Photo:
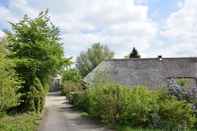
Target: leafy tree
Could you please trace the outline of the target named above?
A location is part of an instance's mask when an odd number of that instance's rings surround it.
[[[86,52],[82,52],[78,58],[77,56],[76,65],[77,69],[79,70],[82,76],[85,76],[90,72],[99,64],[104,60],[110,59],[112,58],[114,54],[113,52],[109,50],[107,46],[104,46],[99,43],[94,43],[96,44],[93,44],[91,48],[89,48]]]
[[[83,88],[81,87],[83,87],[81,82],[81,78],[82,78],[80,74],[79,70],[78,70],[74,68],[67,68],[63,73],[62,77],[62,81],[61,90],[62,95],[66,95],[67,97],[69,99],[70,99],[69,96],[67,96],[69,93],[73,92],[77,92],[82,90]]]
[[[20,91],[22,94],[20,107],[25,110],[36,111],[41,111],[43,106],[44,98],[50,82],[51,76],[61,69],[65,61],[64,56],[63,48],[61,42],[60,44],[59,32],[58,28],[53,25],[47,15],[48,11],[40,13],[37,18],[32,19],[25,15],[22,20],[18,23],[11,23],[12,27],[12,32],[8,34],[9,45],[10,49],[13,53],[10,57],[16,58],[16,70],[21,77],[23,78],[24,82]]]
[[[129,58],[140,58],[141,57],[138,52],[136,48],[134,47],[132,50],[132,51],[129,56]]]
[[[70,69],[70,68],[72,65],[73,64],[72,57],[65,59],[64,64],[65,69]]]
[[[0,112],[5,111],[10,108],[17,105],[18,103],[19,94],[17,94],[17,90],[19,89],[20,85],[20,81],[18,77],[15,72],[14,68],[15,64],[13,60],[8,57],[9,51],[6,49],[7,43],[6,39],[4,39],[0,41]]]
[[[66,69],[63,73],[62,79],[64,83],[65,80],[66,81],[79,82],[81,80],[81,76],[79,71],[78,70],[73,68],[74,69]]]

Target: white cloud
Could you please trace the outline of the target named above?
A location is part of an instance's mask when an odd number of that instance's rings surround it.
[[[163,37],[169,40],[170,40],[171,43],[166,43],[170,50],[170,51],[174,51],[170,54],[172,55],[175,56],[193,56],[197,55],[197,9],[197,1],[195,0],[185,0],[184,4],[183,4],[181,9],[176,12],[172,13],[169,17],[167,21],[166,25],[163,31],[160,32]]]
[[[133,45],[135,45],[142,52],[151,45],[156,36],[157,30],[156,24],[148,17],[148,9],[147,5],[136,4],[136,0],[96,0],[56,0],[54,3],[54,0],[17,0],[15,1],[10,1],[8,8],[0,8],[0,16],[7,21],[15,21],[19,19],[22,15],[27,13],[31,16],[35,16],[39,11],[49,8],[51,18],[56,25],[59,26],[62,33],[63,43],[64,41],[65,54],[75,56],[79,55],[80,51],[84,50],[88,47],[95,42],[102,42],[103,44],[107,44],[110,48],[114,50],[118,57],[123,56],[130,52]],[[140,0],[141,3],[147,1],[145,0]]]
[[[135,0],[135,3],[138,4],[147,5],[149,0]]]
[[[29,16],[35,17],[39,12],[48,8],[50,12],[51,19],[56,25],[60,27],[65,50],[65,55],[70,56],[77,56],[82,51],[90,47],[93,42],[100,42],[109,46],[109,48],[115,51],[117,57],[122,57],[131,51],[133,45],[137,47],[144,57],[157,56],[159,53],[169,57],[176,56],[193,56],[197,55],[197,5],[197,0],[187,0],[183,3],[177,3],[180,9],[178,11],[174,12],[168,17],[164,27],[158,27],[156,22],[152,21],[148,15],[148,9],[147,0],[96,0],[98,1],[90,0],[56,0],[54,3],[54,0],[14,0],[16,1],[11,1],[7,8],[0,6],[0,17],[6,22],[8,21],[15,22],[21,18],[25,14],[29,14]]]
[[[17,22],[23,15],[27,13],[31,16],[35,17],[38,12],[39,11],[35,10],[29,6],[26,0],[16,0],[14,1],[10,1],[8,7],[0,6],[0,19],[1,17],[4,21],[8,22],[6,21],[13,22]]]

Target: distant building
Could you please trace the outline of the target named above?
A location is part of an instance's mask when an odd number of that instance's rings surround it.
[[[50,90],[51,91],[56,91],[60,90],[61,86],[61,76],[58,74],[52,78],[52,84]]]
[[[97,77],[99,76],[103,78],[105,80],[113,81],[122,84],[130,86],[143,85],[153,88],[167,86],[168,84],[169,79],[180,79],[184,78],[187,79],[191,79],[191,82],[192,86],[196,86],[197,76],[197,57],[181,58],[162,58],[161,56],[157,58],[144,58],[122,59],[116,59],[108,60],[104,61],[99,65],[90,73],[84,78],[84,82],[92,84],[91,83],[98,79]],[[98,74],[103,74],[101,75]]]

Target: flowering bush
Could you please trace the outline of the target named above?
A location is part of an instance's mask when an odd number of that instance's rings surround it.
[[[185,83],[182,80],[181,84],[176,82],[176,80],[174,79],[169,79],[168,91],[170,95],[175,96],[177,99],[185,101],[188,103],[190,103],[192,105],[192,109],[196,117],[197,117],[197,87],[195,86],[188,88],[184,88]],[[197,127],[197,123],[195,123],[195,127]]]
[[[185,88],[183,87],[184,83],[180,84],[179,85],[176,81],[176,79],[172,79],[174,78],[170,79],[169,78],[169,83],[168,88],[169,94],[176,97],[180,100],[185,100],[193,105],[193,109],[196,110],[197,106],[197,87]]]

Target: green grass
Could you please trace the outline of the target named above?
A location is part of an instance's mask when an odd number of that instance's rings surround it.
[[[165,131],[167,130],[155,129],[146,129],[136,128],[124,127],[120,127],[116,130],[119,131]]]
[[[5,116],[1,118],[0,119],[0,131],[37,131],[38,126],[39,124],[40,116],[38,114],[34,113],[23,113],[25,114],[20,114],[12,116]]]
[[[119,126],[121,127],[117,127],[117,131],[197,131],[196,129],[184,129],[186,130],[182,129],[176,129],[172,130],[171,128],[171,130],[163,129],[147,129],[135,128],[127,127],[123,127]]]

